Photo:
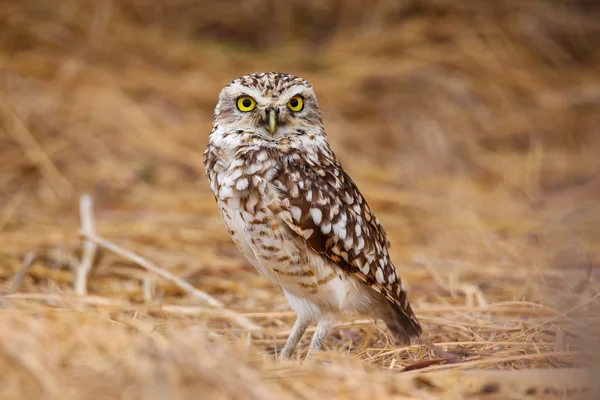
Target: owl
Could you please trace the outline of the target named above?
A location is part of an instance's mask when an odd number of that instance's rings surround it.
[[[388,252],[390,243],[384,230],[355,184],[342,167],[329,145],[316,96],[310,84],[302,78],[282,73],[252,73],[235,80],[222,89],[215,109],[213,125],[204,157],[206,173],[226,227],[234,242],[247,259],[260,273],[282,289],[291,308],[298,314],[291,333],[279,355],[280,359],[289,359],[309,324],[316,321],[317,325],[308,354],[320,349],[326,336],[340,314],[359,315],[382,319],[398,343],[405,345],[421,335],[422,329],[409,304],[406,290]]]

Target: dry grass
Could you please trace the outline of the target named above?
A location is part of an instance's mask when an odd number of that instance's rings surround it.
[[[159,4],[146,0],[80,1],[5,0],[0,8],[0,287],[7,294],[0,298],[0,398],[173,399],[201,398],[280,399],[315,398],[501,398],[595,398],[591,381],[598,381],[600,330],[600,96],[599,7],[588,1],[525,2],[447,1],[437,0],[349,2],[319,1],[290,2],[174,1]],[[431,342],[463,356],[465,362],[436,364],[409,372],[400,372],[408,365],[435,357],[425,346],[394,349],[381,325],[349,319],[340,321],[326,342],[328,350],[309,362],[274,363],[273,350],[283,346],[294,318],[279,290],[257,275],[230,243],[203,175],[202,159],[217,93],[230,79],[257,70],[278,70],[299,74],[312,82],[319,96],[332,146],[385,226],[392,243],[392,256],[409,286],[413,306]],[[79,199],[86,192],[95,200],[93,215],[84,212],[87,242],[80,235]],[[75,278],[82,265],[91,269],[85,292],[85,273]]]

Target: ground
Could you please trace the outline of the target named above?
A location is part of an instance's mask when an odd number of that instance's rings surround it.
[[[13,0],[0,4],[0,288],[0,382],[0,398],[172,399],[205,398],[273,399],[332,398],[460,399],[465,398],[594,398],[593,375],[598,376],[600,288],[600,96],[599,7],[592,2],[464,2],[457,6],[443,0],[351,2],[318,1],[292,2],[174,1],[162,4],[139,0],[38,2]],[[323,353],[302,364],[310,337],[300,343],[298,359],[278,364],[273,354],[284,345],[294,319],[280,290],[254,272],[229,239],[204,175],[202,159],[219,90],[234,78],[254,71],[280,71],[299,75],[312,82],[319,99],[331,145],[390,236],[392,257],[408,287],[414,311],[423,324],[427,340],[457,357],[443,360],[424,344],[395,349],[382,323],[345,318],[333,329]],[[90,255],[91,272],[85,285],[74,289],[76,272]],[[91,198],[93,212],[80,206]]]

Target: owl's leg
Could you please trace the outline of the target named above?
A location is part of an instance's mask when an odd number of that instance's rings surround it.
[[[285,360],[289,359],[300,340],[308,327],[311,323],[313,319],[300,315],[299,314],[294,324],[290,335],[286,343],[279,356],[279,360]]]
[[[297,318],[292,329],[292,331],[279,357],[281,360],[289,359],[293,352],[309,325],[315,320],[320,317],[320,310],[313,304],[307,300],[296,296],[284,289],[284,293],[287,298],[291,308],[296,312]]]
[[[333,326],[335,322],[335,318],[327,316],[323,316],[318,322],[317,327],[313,335],[310,348],[308,353],[306,357],[308,359],[312,352],[316,352],[320,350],[325,339],[330,330]]]

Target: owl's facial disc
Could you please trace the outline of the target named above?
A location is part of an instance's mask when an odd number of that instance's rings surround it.
[[[223,128],[229,132],[238,132],[259,143],[267,143],[271,145],[285,139],[290,139],[308,134],[318,134],[322,133],[321,117],[317,100],[311,86],[300,80],[296,84],[281,78],[259,75],[250,75],[233,82],[222,90],[215,112]]]
[[[238,121],[242,124],[247,126],[245,130],[252,130],[260,136],[270,141],[274,139],[279,139],[295,132],[304,123],[299,117],[303,115],[305,110],[305,94],[300,94],[300,88],[293,88],[297,90],[291,90],[276,98],[247,89],[243,91],[237,96],[231,96],[231,101],[236,107],[231,107],[239,117]],[[310,97],[308,100],[308,107],[311,107]]]

